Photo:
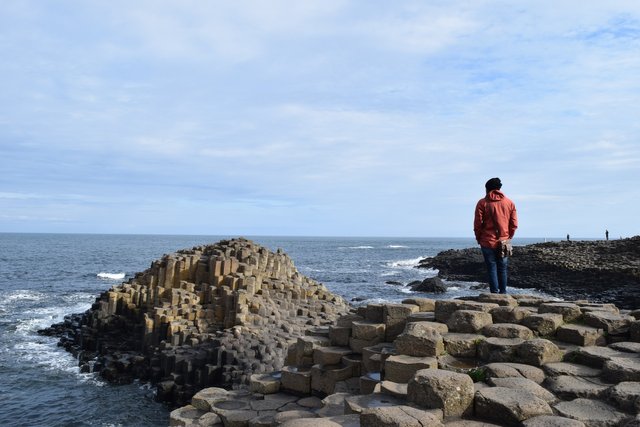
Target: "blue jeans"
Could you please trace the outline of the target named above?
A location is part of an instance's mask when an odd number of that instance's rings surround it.
[[[481,249],[488,272],[488,276],[491,293],[495,293],[506,294],[507,282],[507,277],[508,257],[501,258],[496,255],[496,250],[491,248],[481,247]]]

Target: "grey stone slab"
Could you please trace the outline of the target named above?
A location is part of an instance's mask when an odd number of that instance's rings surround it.
[[[477,417],[488,420],[511,426],[519,426],[524,420],[541,415],[552,415],[553,411],[547,402],[528,391],[502,387],[492,387],[484,389],[478,391],[475,396],[475,413]]]
[[[579,364],[566,362],[557,362],[555,363],[551,363],[545,364],[542,368],[548,376],[571,375],[585,377],[599,377],[603,370]]]
[[[577,398],[587,398],[598,399],[605,396],[611,384],[604,383],[597,378],[591,377],[584,378],[577,376],[559,375],[561,376],[548,377],[543,384],[549,390],[563,400],[569,400]]]
[[[613,427],[622,425],[622,422],[630,418],[628,415],[618,410],[612,406],[599,400],[578,398],[571,401],[559,402],[553,406],[559,415],[580,421],[584,423],[589,427]]]
[[[491,385],[498,387],[502,387],[514,389],[519,389],[528,391],[550,404],[556,402],[558,399],[554,394],[537,383],[527,378],[491,378],[488,380]]]

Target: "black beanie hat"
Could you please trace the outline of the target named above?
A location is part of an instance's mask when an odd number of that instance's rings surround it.
[[[488,192],[494,190],[500,190],[502,185],[500,179],[496,177],[497,178],[492,178],[487,181],[485,185],[486,191]]]

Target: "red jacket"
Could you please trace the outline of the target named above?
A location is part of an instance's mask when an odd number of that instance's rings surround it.
[[[518,225],[515,204],[499,190],[492,190],[486,197],[479,200],[475,208],[474,223],[474,230],[477,242],[483,247],[493,248],[497,248],[499,240],[512,239]]]

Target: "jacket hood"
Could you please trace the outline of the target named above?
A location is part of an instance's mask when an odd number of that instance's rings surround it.
[[[505,198],[505,196],[501,191],[497,190],[491,190],[487,196],[486,196],[489,201],[499,201]]]

